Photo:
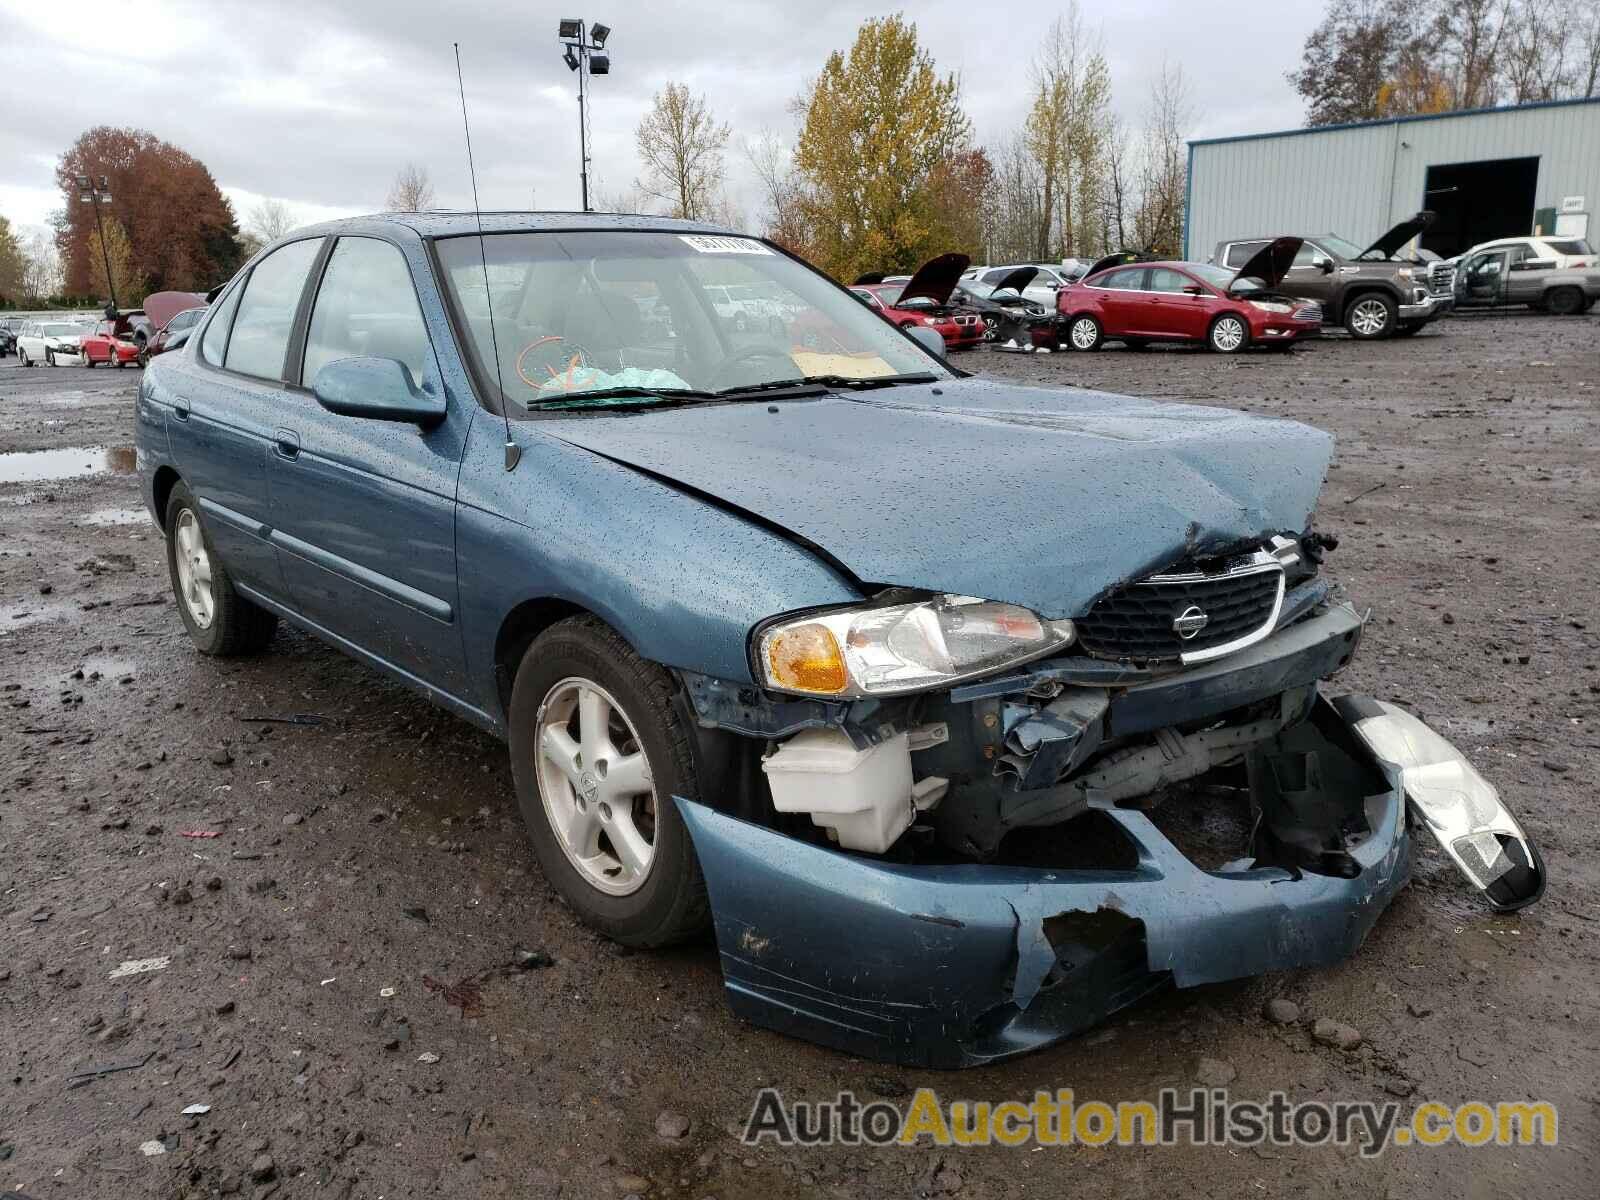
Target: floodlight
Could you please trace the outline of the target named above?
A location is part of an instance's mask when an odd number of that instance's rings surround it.
[[[603,24],[596,23],[590,27],[590,37],[595,48],[603,47],[608,36],[611,31],[609,27]]]
[[[559,23],[559,36],[563,38],[575,38],[580,36],[582,22],[577,19],[561,19]]]
[[[571,70],[577,71],[580,65],[580,61],[572,47],[568,46],[565,50],[563,56],[564,60]]]
[[[591,75],[604,75],[609,74],[610,61],[607,53],[600,51],[594,51],[589,56],[589,66]]]

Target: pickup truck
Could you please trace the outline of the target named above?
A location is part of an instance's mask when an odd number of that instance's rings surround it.
[[[1415,334],[1455,304],[1449,286],[1432,287],[1427,269],[1416,262],[1395,257],[1399,249],[1432,223],[1433,213],[1421,212],[1398,224],[1364,249],[1336,234],[1305,235],[1302,246],[1277,289],[1289,295],[1316,301],[1322,306],[1324,324],[1341,325],[1355,338],[1366,340]],[[1274,239],[1263,236],[1219,242],[1211,261],[1218,265],[1237,269]]]

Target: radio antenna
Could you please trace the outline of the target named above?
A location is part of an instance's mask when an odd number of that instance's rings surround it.
[[[504,461],[506,472],[514,470],[520,460],[520,450],[512,438],[508,409],[509,401],[504,390],[487,264],[481,212],[478,193],[459,48],[459,43],[453,43],[457,71],[464,130],[474,204],[474,212],[491,339],[491,345],[495,366],[495,379],[505,427]]]

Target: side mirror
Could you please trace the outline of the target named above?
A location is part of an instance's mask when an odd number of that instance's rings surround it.
[[[1204,295],[1204,289],[1197,285],[1192,284],[1184,286],[1183,291],[1186,295],[1199,296]]]
[[[313,383],[313,391],[319,403],[329,411],[343,415],[372,419],[414,423],[427,428],[438,424],[447,415],[444,398],[413,388],[407,367],[395,359],[358,357],[330,362],[318,372]]]
[[[1331,274],[1334,270],[1334,265],[1331,259],[1323,258],[1318,260],[1317,266],[1323,274]]]
[[[937,330],[924,326],[908,326],[905,331],[910,337],[931,354],[943,361],[947,355],[947,348],[943,337]]]

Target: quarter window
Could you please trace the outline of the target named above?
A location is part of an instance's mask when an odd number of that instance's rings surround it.
[[[247,279],[228,342],[225,363],[229,370],[266,379],[281,380],[288,343],[305,281],[322,245],[322,239],[311,238],[283,245],[256,265]]]
[[[402,252],[390,243],[367,237],[341,237],[331,255],[319,287],[311,319],[301,379],[309,387],[322,367],[342,359],[367,356],[395,360],[406,366],[413,386],[420,387],[431,347],[409,271]]]
[[[204,360],[214,366],[222,367],[230,328],[244,288],[242,284],[233,288],[223,301],[205,330],[202,341],[201,350]]]

